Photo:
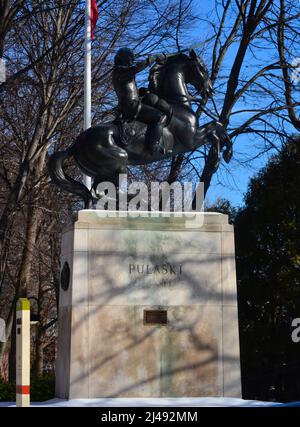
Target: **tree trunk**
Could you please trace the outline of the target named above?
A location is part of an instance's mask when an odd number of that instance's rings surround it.
[[[35,359],[33,367],[33,370],[35,374],[40,376],[43,374],[44,358],[44,349],[43,344],[41,341],[41,334],[39,330],[38,329],[36,337],[35,352]]]
[[[9,381],[11,382],[15,382],[16,380],[16,317],[14,314],[13,319],[11,332],[10,341],[9,362]]]

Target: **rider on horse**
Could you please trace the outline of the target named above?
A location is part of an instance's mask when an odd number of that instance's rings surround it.
[[[134,53],[128,48],[120,48],[115,57],[112,78],[114,89],[117,95],[119,104],[117,104],[124,120],[137,120],[148,125],[146,134],[148,150],[152,152],[160,152],[164,153],[164,148],[161,144],[163,129],[168,123],[170,115],[170,108],[166,105],[154,94],[145,91],[143,98],[140,98],[139,93],[135,79],[136,74],[142,71],[146,68],[151,65],[153,61],[158,58],[148,57],[145,61],[134,62]]]
[[[121,120],[115,120],[92,127],[81,133],[67,149],[55,152],[49,158],[49,170],[52,181],[64,190],[80,197],[84,200],[86,208],[90,207],[94,199],[98,197],[97,187],[100,182],[110,182],[118,184],[119,174],[124,173],[127,167],[133,167],[163,160],[167,157],[194,150],[206,144],[211,146],[202,176],[207,184],[219,166],[221,150],[225,147],[223,157],[227,164],[232,156],[232,143],[224,125],[215,119],[200,126],[192,106],[188,88],[189,83],[203,97],[212,93],[212,86],[205,65],[192,49],[188,54],[180,53],[155,58],[156,64],[151,69],[148,89],[138,90],[134,76],[153,62],[153,58],[134,64],[134,54],[128,49],[121,49],[116,56],[113,77],[114,84],[119,100],[119,105],[124,121],[137,119],[141,120],[119,126]],[[83,173],[93,178],[92,190],[66,174],[65,162],[72,157]],[[152,156],[149,152],[149,141],[159,149],[160,139],[162,139],[165,148],[163,153],[155,151]],[[147,127],[140,123],[144,121]]]

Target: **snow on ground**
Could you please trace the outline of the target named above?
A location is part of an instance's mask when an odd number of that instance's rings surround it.
[[[272,407],[277,406],[281,407],[292,406],[300,407],[300,402],[292,402],[288,404],[284,404],[275,402],[267,402],[251,400],[246,400],[235,398],[219,398],[207,397],[205,398],[109,398],[87,399],[74,399],[70,400],[54,399],[44,402],[34,402],[30,405],[33,407],[140,407],[149,407],[153,406],[168,407]],[[12,402],[0,402],[0,407],[14,407],[16,403]]]

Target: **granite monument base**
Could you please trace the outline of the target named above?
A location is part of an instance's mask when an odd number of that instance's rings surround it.
[[[61,281],[64,289],[60,289],[58,347],[56,374],[56,396],[62,398],[139,397],[185,397],[224,396],[241,397],[241,386],[234,241],[234,233],[226,215],[214,213],[198,214],[199,224],[192,224],[184,217],[129,217],[106,217],[104,212],[93,210],[78,211],[78,220],[63,233],[61,258],[63,270]]]

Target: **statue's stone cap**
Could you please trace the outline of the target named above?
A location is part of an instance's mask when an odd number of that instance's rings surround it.
[[[77,212],[77,220],[75,223],[75,228],[106,228],[125,229],[166,230],[194,231],[232,231],[233,227],[228,222],[228,215],[215,212],[188,212],[184,213],[170,212],[139,212],[117,211],[89,210],[82,210]]]

